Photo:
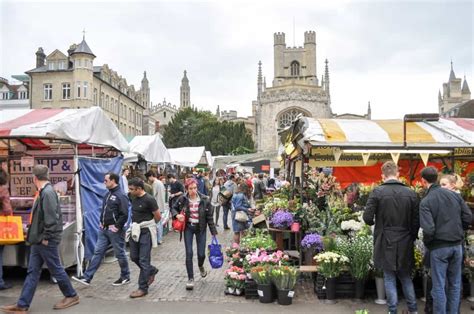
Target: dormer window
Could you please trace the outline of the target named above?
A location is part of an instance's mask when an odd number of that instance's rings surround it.
[[[66,68],[66,61],[63,60],[58,62],[59,68],[58,66],[59,70],[65,70]]]
[[[55,70],[55,62],[51,62],[53,61],[49,62],[48,63],[48,70]]]
[[[293,61],[291,64],[291,76],[299,76],[300,72],[300,65],[297,61]]]

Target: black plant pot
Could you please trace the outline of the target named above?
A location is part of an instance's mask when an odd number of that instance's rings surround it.
[[[328,303],[335,303],[336,295],[336,288],[337,278],[328,278],[327,277],[325,287],[326,285],[326,298],[328,301]]]
[[[355,279],[355,298],[358,299],[364,299],[365,293],[365,284],[366,280],[364,279]]]
[[[295,292],[287,289],[282,289],[284,290],[278,290],[278,298],[277,300],[279,305],[291,305],[294,293]]]
[[[272,284],[260,284],[258,285],[258,289],[259,301],[262,303],[271,303],[274,301],[273,294]]]

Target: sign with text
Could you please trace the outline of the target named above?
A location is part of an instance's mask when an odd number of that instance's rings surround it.
[[[53,186],[60,182],[66,182],[73,178],[74,166],[74,162],[73,157],[27,157],[33,159],[33,164],[29,160],[25,162],[24,158],[10,159],[10,180],[11,196],[33,196],[36,190],[33,181],[33,175],[32,173],[33,165],[42,164],[48,166],[50,175],[50,181]]]

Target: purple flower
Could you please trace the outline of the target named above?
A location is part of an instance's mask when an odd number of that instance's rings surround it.
[[[314,247],[315,248],[317,252],[319,252],[323,250],[323,240],[321,236],[319,234],[315,233],[309,233],[311,234],[306,234],[301,242],[301,246],[304,248],[308,249],[312,247]]]
[[[278,228],[283,229],[290,227],[293,222],[293,215],[289,212],[278,210],[273,215],[271,219],[271,223],[274,227]]]

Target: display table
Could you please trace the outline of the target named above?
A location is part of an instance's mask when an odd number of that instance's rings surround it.
[[[277,250],[283,251],[290,257],[298,260],[298,265],[301,265],[301,255],[300,248],[301,236],[301,232],[294,232],[289,229],[280,229],[269,227],[268,230],[274,238],[277,245]],[[294,241],[294,246],[296,250],[285,249],[284,242],[284,233],[291,234],[295,234]],[[290,238],[290,247],[291,245],[291,236]]]

